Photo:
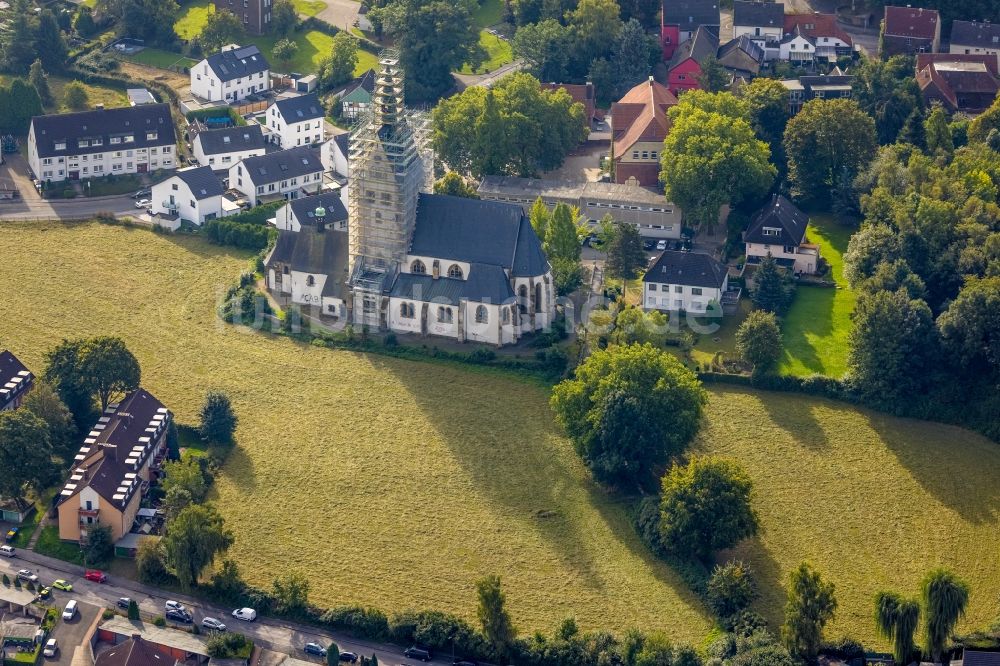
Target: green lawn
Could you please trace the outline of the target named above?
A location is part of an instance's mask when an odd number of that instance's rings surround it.
[[[288,63],[271,63],[282,70],[305,73],[316,71],[317,67],[331,53],[333,37],[315,30],[300,31],[295,32],[293,37],[299,48],[294,58]],[[214,10],[209,0],[196,0],[196,2],[185,6],[180,17],[173,28],[182,39],[191,39],[197,36],[205,26],[209,14]],[[248,36],[242,42],[256,45],[268,58],[272,58],[271,53],[278,38],[270,35],[263,36]],[[354,74],[359,75],[376,65],[378,59],[375,55],[359,49],[358,54],[359,61]],[[324,6],[322,0],[295,0],[295,4],[300,13],[314,15]]]
[[[485,30],[481,30],[479,43],[486,50],[487,58],[479,67],[474,70],[467,64],[460,70],[465,74],[479,74],[491,72],[513,60],[512,49],[509,42],[489,33]]]
[[[82,565],[83,559],[80,547],[73,543],[64,542],[59,539],[59,533],[58,526],[54,525],[49,525],[42,528],[39,538],[36,544],[35,551],[41,554],[77,564]]]
[[[139,64],[165,69],[169,69],[183,67],[190,67],[198,63],[196,61],[177,53],[162,50],[153,48],[144,48],[143,50],[126,58]]]
[[[478,6],[473,15],[477,25],[482,28],[491,26],[501,22],[503,9],[503,4],[502,0],[480,0]]]
[[[106,108],[128,106],[127,96],[124,90],[81,82],[86,90],[88,98],[87,108],[92,108],[97,104],[104,104]],[[48,79],[51,92],[55,103],[52,107],[45,108],[49,112],[66,112],[71,111],[63,102],[65,86],[71,79],[55,75],[49,75]],[[10,75],[0,74],[0,84],[9,85],[11,79]]]
[[[835,377],[843,376],[847,368],[848,337],[851,327],[850,317],[855,303],[855,296],[843,276],[843,256],[853,229],[837,222],[832,216],[812,214],[807,236],[812,242],[819,243],[821,254],[830,265],[833,279],[839,284],[837,289],[809,286],[798,286],[793,304],[782,322],[784,354],[780,367],[781,373],[803,375],[817,373]]]
[[[320,604],[363,603],[389,610],[434,607],[474,619],[476,578],[492,571],[502,574],[510,608],[522,633],[551,628],[570,614],[584,627],[663,629],[675,640],[699,642],[711,627],[705,610],[672,570],[649,555],[633,533],[626,509],[594,485],[564,436],[554,424],[545,387],[497,373],[324,349],[223,326],[214,318],[217,300],[249,256],[186,236],[165,236],[114,226],[10,223],[0,226],[0,280],[11,282],[21,275],[47,275],[30,290],[12,290],[4,303],[9,311],[33,316],[0,318],[0,339],[32,368],[42,368],[44,352],[64,336],[121,335],[142,363],[144,385],[170,406],[182,423],[194,423],[206,389],[227,390],[240,419],[235,448],[218,479],[214,496],[238,540],[231,553],[251,582],[267,587],[280,572],[297,571],[310,576],[312,600]],[[913,597],[924,572],[939,564],[953,568],[973,586],[968,616],[959,629],[981,626],[994,619],[1000,587],[1000,494],[1000,447],[958,428],[884,416],[839,403],[802,396],[713,387],[697,450],[737,459],[753,479],[764,532],[733,554],[751,562],[763,591],[758,608],[777,623],[789,570],[807,558],[835,583],[840,607],[827,635],[849,634],[879,648],[871,618],[872,594],[887,586]],[[39,550],[71,559],[76,548],[59,543],[53,527],[43,532]]]

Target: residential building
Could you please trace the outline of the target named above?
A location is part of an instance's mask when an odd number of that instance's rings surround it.
[[[166,179],[153,185],[151,189],[151,213],[201,226],[205,221],[236,213],[239,209],[234,204],[224,209],[223,198],[224,189],[221,179],[209,166],[198,166],[178,170]]]
[[[4,349],[0,354],[0,412],[9,410],[18,409],[33,385],[34,376],[13,353]]]
[[[156,479],[167,452],[167,433],[172,416],[168,409],[145,389],[136,389],[118,403],[110,404],[88,435],[74,460],[71,475],[59,495],[57,507],[60,540],[77,542],[86,541],[87,531],[97,525],[110,527],[114,542],[129,532],[138,511],[142,496]]]
[[[653,310],[708,314],[714,316],[721,316],[724,296],[728,290],[728,268],[708,254],[668,250],[663,252],[643,277],[643,309],[647,311]]]
[[[44,182],[58,182],[66,180],[81,180],[93,177],[151,172],[155,170],[176,168],[175,152],[176,140],[169,104],[147,104],[131,107],[114,108],[32,117],[28,135],[28,163],[35,176]]]
[[[343,132],[328,139],[321,149],[321,161],[323,166],[327,171],[331,171],[345,178],[349,178],[349,138],[350,136],[348,132]]]
[[[699,27],[706,27],[718,35],[721,23],[721,15],[718,0],[663,0],[661,16],[661,42],[664,60],[669,61],[678,47],[686,41],[692,38]]]
[[[355,82],[347,87],[339,98],[342,117],[349,120],[356,120],[364,114],[370,107],[375,84],[375,70],[369,69]]]
[[[228,11],[236,16],[242,23],[246,32],[253,35],[262,35],[268,33],[271,27],[273,0],[211,0],[216,11]]]
[[[153,644],[143,640],[140,634],[136,634],[116,645],[97,654],[93,666],[174,666],[178,661],[175,657],[158,648]]]
[[[276,99],[266,111],[266,124],[270,132],[271,141],[284,148],[308,145],[322,142],[325,136],[323,107],[315,93]]]
[[[819,267],[820,249],[818,244],[809,243],[806,237],[808,217],[786,198],[780,195],[774,195],[769,203],[754,215],[744,233],[745,252],[748,265],[758,264],[764,257],[771,255],[779,265],[796,273],[815,274]]]
[[[954,20],[952,25],[949,49],[950,54],[978,54],[994,55],[1000,61],[1000,24],[996,23]]]
[[[269,63],[256,45],[244,46],[230,45],[204,59],[190,69],[191,93],[205,100],[236,103],[251,95],[262,93],[271,88]]]
[[[102,621],[90,637],[91,648],[101,643],[111,645],[113,650],[137,639],[143,644],[137,657],[149,655],[148,648],[152,648],[166,656],[167,660],[166,664],[157,660],[146,665],[130,663],[126,666],[173,666],[175,662],[179,666],[207,666],[210,660],[209,652],[204,635],[198,635],[170,627],[159,627],[151,622],[134,622],[121,615],[115,615],[109,619]],[[124,666],[116,660],[122,659],[123,653],[115,653],[115,662],[108,664],[101,663],[102,650],[95,648],[96,657],[95,666]],[[229,660],[219,660],[223,665]]]
[[[687,90],[700,89],[699,79],[702,74],[701,66],[706,59],[717,57],[719,46],[718,33],[708,28],[702,27],[696,30],[692,38],[682,43],[674,53],[667,65],[668,73],[668,88],[673,95],[678,96]]]
[[[919,53],[936,53],[940,51],[941,22],[938,10],[912,7],[885,6],[880,49],[880,54],[884,59],[894,55],[913,55]]]
[[[784,21],[784,4],[779,2],[755,0],[733,0],[733,40],[745,35],[763,47],[765,42],[780,40],[783,35]]]
[[[669,89],[651,78],[636,85],[611,107],[612,138],[611,143],[611,156],[614,182],[619,183],[646,186],[658,186],[660,169],[659,156],[670,125],[666,110],[677,104],[677,98]]]
[[[783,33],[779,48],[779,57],[783,60],[792,60],[790,52],[795,50],[801,57],[808,53],[810,57],[799,59],[812,60],[816,59],[834,61],[839,57],[852,55],[854,47],[853,40],[848,33],[841,28],[834,14],[809,13],[807,14],[785,14],[784,19]],[[795,41],[794,47],[790,41],[785,41],[793,37]],[[803,48],[806,43],[810,48]]]
[[[678,239],[682,230],[682,214],[679,208],[666,200],[662,193],[634,185],[598,182],[575,182],[559,180],[524,178],[501,176],[485,176],[477,191],[482,200],[519,204],[527,215],[539,197],[550,209],[561,203],[576,207],[587,222],[594,227],[606,215],[610,215],[616,222],[633,224],[643,236],[660,239]]]
[[[963,655],[961,660],[951,660],[955,666],[1000,666],[1000,652],[977,650],[967,648],[963,650]]]
[[[939,102],[950,112],[960,112],[972,114],[978,114],[988,109],[1000,90],[1000,80],[997,75],[998,62],[996,56],[984,53],[980,54],[921,54],[917,56],[916,79],[926,102]]]
[[[193,153],[199,165],[210,167],[214,170],[225,171],[244,158],[266,154],[265,143],[262,127],[256,124],[218,129],[208,129],[197,132],[192,142]]]
[[[134,106],[146,104],[156,104],[157,101],[153,95],[146,88],[131,88],[126,90],[130,105],[130,106]]]
[[[719,47],[716,57],[720,64],[735,78],[749,80],[758,75],[765,60],[765,50],[761,43],[752,39],[747,35],[742,35]]]
[[[372,115],[350,135],[351,180],[349,199],[349,318],[355,323],[394,331],[499,345],[516,342],[523,334],[549,329],[555,314],[555,295],[551,271],[539,239],[520,205],[431,194],[433,153],[430,149],[426,118],[403,107],[403,75],[396,50],[385,50],[380,57]]]
[[[302,146],[263,155],[245,158],[229,169],[229,187],[237,190],[245,195],[249,204],[255,206],[263,202],[285,199],[295,199],[299,197],[317,193],[321,188],[324,171],[319,151],[306,146]]]
[[[347,212],[337,192],[296,199],[276,211],[276,225],[279,230],[276,244],[265,261],[266,287],[276,296],[288,299],[291,303],[319,308],[324,316],[338,318],[346,316],[348,251]]]
[[[782,85],[789,90],[789,114],[794,115],[799,112],[804,104],[813,99],[828,99],[851,98],[853,94],[853,88],[854,76],[842,74],[839,68],[835,68],[829,75],[808,75],[802,76],[797,79],[781,80]]]
[[[805,64],[812,63],[816,58],[816,46],[815,39],[805,34],[800,26],[795,25],[792,30],[781,39],[778,45],[778,59],[796,64]]]
[[[589,129],[596,117],[596,105],[595,90],[593,84],[589,81],[584,84],[546,83],[542,83],[540,87],[544,90],[556,90],[560,89],[564,90],[572,97],[573,101],[581,104],[584,108],[584,117],[586,125]]]

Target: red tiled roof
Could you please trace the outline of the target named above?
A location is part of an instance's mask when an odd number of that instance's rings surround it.
[[[937,10],[920,8],[885,6],[884,32],[885,35],[931,39],[935,37],[940,18]]]
[[[584,107],[588,123],[593,119],[595,110],[595,96],[593,84],[540,83],[541,90],[557,90],[562,89],[567,91],[574,101],[581,103]]]
[[[638,141],[664,141],[670,125],[666,109],[677,104],[678,100],[666,87],[650,79],[637,85],[625,94],[620,101],[612,105],[613,151],[616,156],[620,156]]]
[[[995,74],[990,71],[985,62],[946,60],[930,61],[917,72],[916,79],[921,90],[925,96],[935,94],[945,100],[953,110],[968,110],[959,105],[958,95],[962,93],[966,95],[980,95],[992,98],[1000,91],[1000,83]],[[995,70],[996,59],[991,56],[987,56],[993,60]]]
[[[785,14],[783,31],[786,35],[794,33],[797,27],[800,33],[810,38],[821,37],[834,37],[853,47],[853,40],[839,25],[834,14],[809,13],[807,14]]]
[[[993,54],[960,54],[938,53],[921,53],[916,55],[916,71],[919,72],[932,63],[945,62],[976,62],[983,63],[994,76],[998,76],[998,60]]]

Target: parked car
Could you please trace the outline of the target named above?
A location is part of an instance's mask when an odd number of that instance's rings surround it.
[[[108,583],[108,578],[107,574],[99,570],[86,570],[85,574],[85,578],[90,581],[100,583]]]
[[[186,607],[181,603],[177,601],[173,600],[165,600],[165,610],[173,610],[186,611]]]
[[[38,598],[43,600],[51,598],[51,589],[46,586],[42,586],[38,591]]]
[[[339,657],[340,662],[355,663],[359,660],[358,655],[352,652],[347,651],[343,652],[340,652]]]
[[[132,196],[133,199],[137,199],[146,198],[151,196],[151,189],[141,189],[135,192]]]
[[[193,622],[193,618],[191,614],[185,610],[170,609],[165,612],[165,619],[184,624],[190,624]]]
[[[72,620],[75,616],[77,611],[77,600],[70,600],[66,605],[62,614],[63,620],[68,621]]]
[[[201,626],[206,629],[216,631],[225,632],[227,628],[225,624],[216,618],[210,617],[204,617],[201,623]]]
[[[6,542],[10,542],[15,539],[19,532],[19,527],[11,527],[7,532],[5,538]]]
[[[58,650],[58,646],[56,638],[50,638],[45,644],[43,651],[43,655],[46,657],[53,657],[57,654]]]
[[[33,639],[34,645],[44,645],[48,636],[48,630],[40,628],[36,630]]]
[[[232,616],[237,619],[245,621],[252,622],[256,619],[257,615],[256,611],[251,608],[244,607],[232,610]]]
[[[137,209],[144,209],[151,208],[152,203],[150,199],[143,198],[136,201],[135,205]]]
[[[404,651],[404,655],[409,658],[417,659],[426,662],[430,661],[432,658],[430,651],[427,649],[415,646],[411,646]]]
[[[72,591],[73,588],[71,583],[63,579],[57,579],[52,583],[52,587],[64,591]]]
[[[656,246],[656,250],[661,251],[666,250],[667,246],[667,241],[665,240],[661,240],[657,242]]]
[[[14,547],[8,545],[0,546],[0,555],[10,558],[16,557],[16,551]]]
[[[131,603],[131,599],[128,597],[121,597],[117,599],[116,605],[120,608],[128,609]]]
[[[647,251],[653,250],[655,246],[655,241],[647,239],[643,241],[643,249]]]
[[[463,658],[454,661],[452,666],[478,666],[478,662],[475,661],[475,660]]]
[[[321,657],[325,657],[327,654],[327,649],[317,643],[313,642],[307,642],[303,648],[303,651],[308,654]]]
[[[23,581],[32,583],[37,584],[39,580],[38,576],[29,570],[27,569],[22,569],[17,572],[17,578]]]

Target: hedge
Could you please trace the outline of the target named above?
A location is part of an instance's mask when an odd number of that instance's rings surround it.
[[[215,244],[232,246],[244,249],[255,250],[262,250],[270,244],[271,238],[277,234],[276,230],[260,224],[243,223],[227,218],[207,220],[202,227],[202,232]]]
[[[227,220],[242,224],[265,225],[267,220],[274,216],[275,211],[286,203],[285,201],[276,201],[257,206],[247,211],[226,218]]]

